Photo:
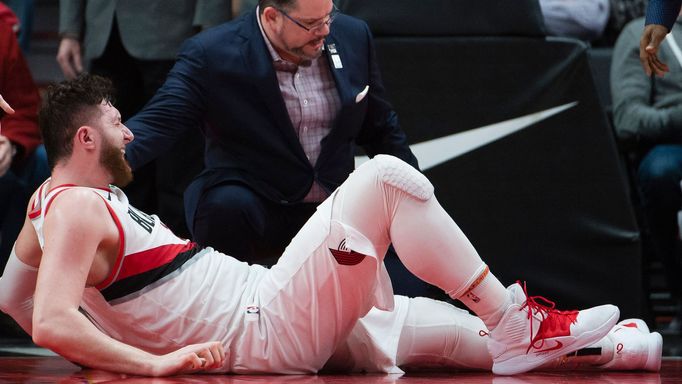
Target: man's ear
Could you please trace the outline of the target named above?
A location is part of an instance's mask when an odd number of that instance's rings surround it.
[[[273,7],[269,6],[264,9],[262,14],[263,16],[264,21],[265,21],[271,24],[276,22],[277,18],[279,12]]]
[[[94,149],[96,140],[95,139],[95,131],[93,127],[87,126],[82,126],[78,128],[75,136],[75,140],[83,147],[87,149]]]

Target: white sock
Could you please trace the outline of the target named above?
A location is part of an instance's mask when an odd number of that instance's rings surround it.
[[[475,276],[464,292],[452,292],[458,297],[450,296],[461,301],[482,319],[488,329],[493,330],[499,322],[505,311],[512,303],[509,293],[496,277],[490,271],[486,265],[484,270]]]

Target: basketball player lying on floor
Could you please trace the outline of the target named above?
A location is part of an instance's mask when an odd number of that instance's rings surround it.
[[[566,313],[539,304],[517,283],[506,289],[489,270],[460,229],[438,203],[428,180],[412,167],[390,156],[378,156],[357,169],[318,209],[271,269],[243,262],[175,236],[156,217],[133,208],[119,188],[131,180],[131,171],[123,157],[125,145],[134,137],[121,121],[118,111],[110,103],[110,84],[102,78],[88,75],[50,87],[40,114],[41,127],[53,175],[33,195],[27,211],[27,218],[0,283],[0,308],[12,316],[39,344],[82,366],[139,375],[160,376],[199,371],[245,373],[314,373],[324,368],[381,372],[400,372],[399,367],[439,366],[456,368],[491,369],[498,374],[514,374],[540,367],[582,362],[606,368],[659,370],[662,340],[637,319],[616,325],[620,312],[612,304]],[[393,295],[382,259],[391,241],[405,266],[420,278],[439,287],[468,306],[478,318],[448,304],[424,298],[412,299]],[[595,355],[565,357],[590,346]]]

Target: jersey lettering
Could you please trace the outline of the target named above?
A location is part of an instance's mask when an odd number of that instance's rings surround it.
[[[136,209],[129,205],[128,209],[128,213],[132,220],[141,226],[146,231],[151,234],[155,221],[152,216],[148,215],[143,212]]]

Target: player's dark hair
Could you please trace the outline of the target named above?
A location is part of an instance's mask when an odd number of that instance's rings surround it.
[[[88,124],[98,117],[100,113],[97,106],[103,102],[109,103],[113,102],[113,87],[110,80],[96,75],[84,74],[74,79],[49,86],[39,113],[39,124],[47,154],[49,166],[52,170],[59,160],[69,157],[73,150],[73,139],[79,127]]]

